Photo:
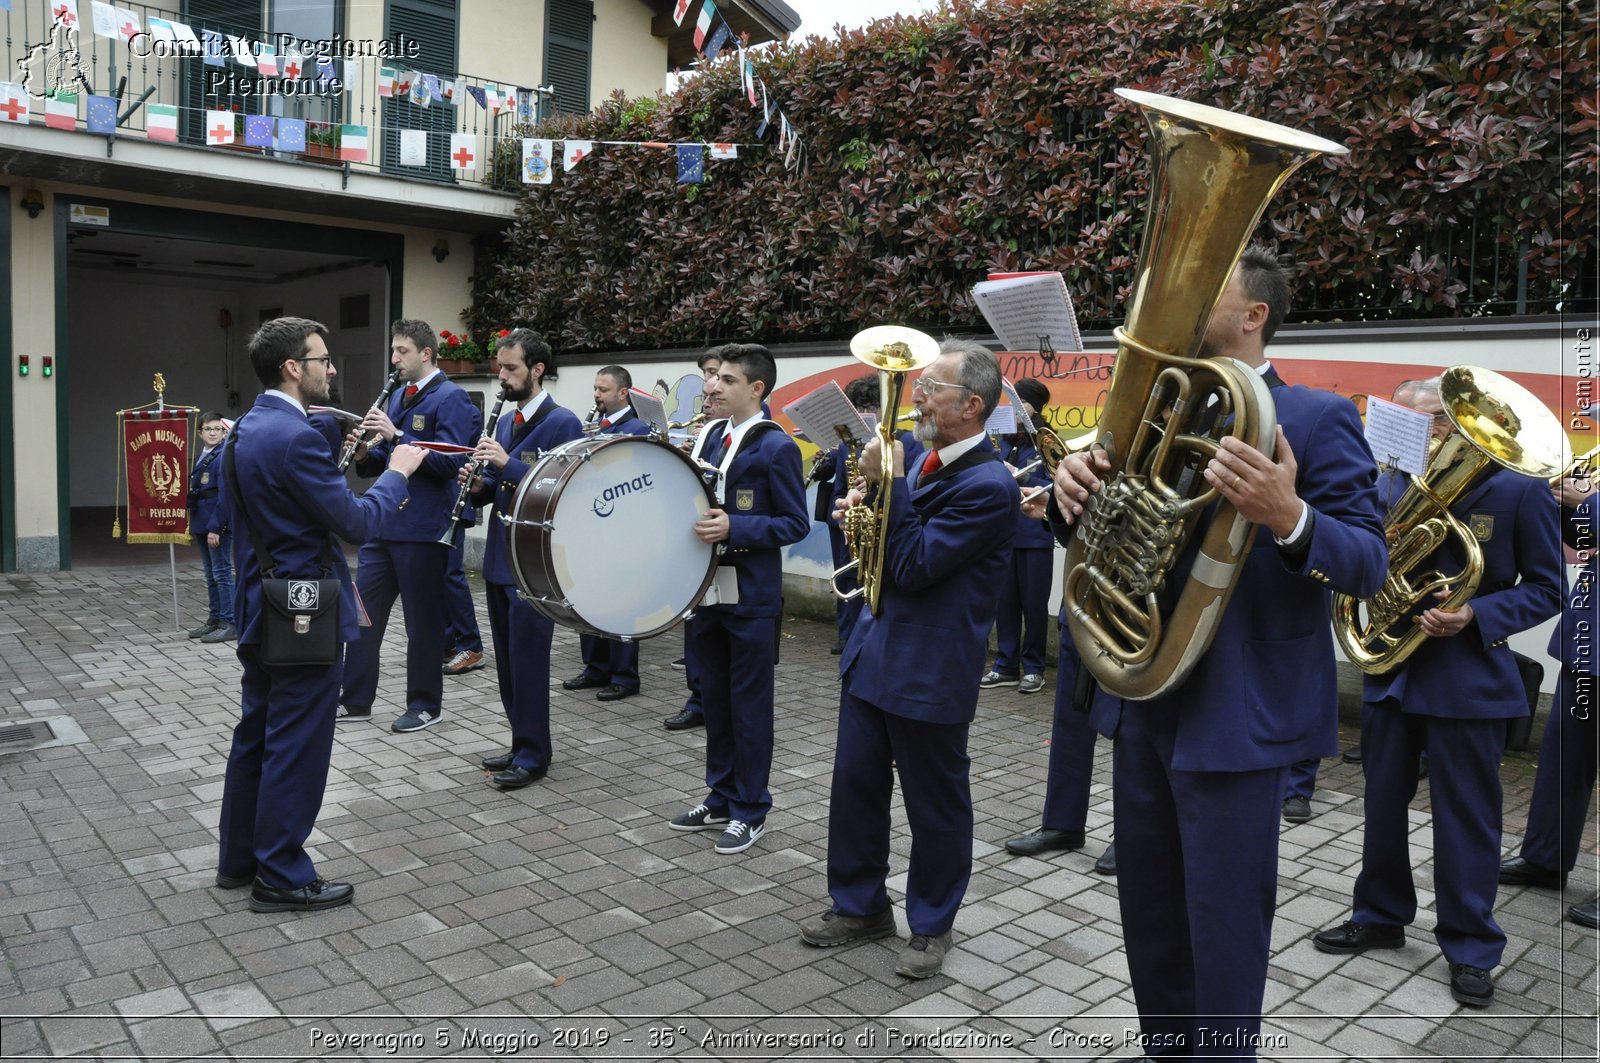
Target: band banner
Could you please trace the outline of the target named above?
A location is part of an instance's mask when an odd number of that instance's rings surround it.
[[[159,411],[129,411],[122,419],[123,450],[127,485],[127,542],[132,543],[162,543],[185,544],[190,543],[188,500],[189,413],[184,409],[169,409]]]

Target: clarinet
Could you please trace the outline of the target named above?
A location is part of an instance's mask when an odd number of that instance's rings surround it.
[[[481,473],[486,463],[480,459],[473,459],[466,464],[467,474],[456,499],[444,532],[438,542],[446,546],[453,546],[455,525],[467,503],[473,478]],[[506,392],[503,386],[496,399],[496,406],[488,418],[479,441],[492,439],[506,399]]]
[[[582,431],[588,435],[592,435],[600,431],[600,408],[597,403],[592,408],[582,427]]]
[[[399,380],[401,373],[400,368],[395,368],[388,377],[381,392],[372,405],[372,409],[382,409],[386,403],[393,389]],[[358,447],[369,440],[360,439],[358,434],[357,441],[347,442],[337,463],[337,467],[340,472],[344,472],[351,463]]]

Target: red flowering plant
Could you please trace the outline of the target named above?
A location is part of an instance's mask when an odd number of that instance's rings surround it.
[[[439,332],[439,347],[437,354],[440,359],[451,359],[475,362],[487,359],[487,354],[482,346],[469,336],[455,333],[442,328]]]

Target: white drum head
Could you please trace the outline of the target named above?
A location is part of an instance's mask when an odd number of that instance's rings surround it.
[[[568,605],[589,625],[616,636],[636,637],[662,629],[696,605],[714,558],[714,547],[697,539],[693,527],[710,507],[704,488],[690,464],[663,445],[642,438],[624,437],[594,448],[563,484],[548,539],[554,576]]]

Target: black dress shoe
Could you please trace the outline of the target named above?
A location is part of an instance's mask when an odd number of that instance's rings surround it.
[[[1294,795],[1284,799],[1282,807],[1282,817],[1287,823],[1298,824],[1307,822],[1312,818],[1312,814],[1308,798],[1302,796]]]
[[[1507,885],[1532,886],[1558,890],[1564,888],[1567,876],[1555,870],[1542,867],[1518,856],[1500,864],[1498,882]]]
[[[191,640],[197,640],[217,629],[220,625],[221,621],[214,619],[210,619],[204,624],[187,632],[187,638]]]
[[[846,644],[844,639],[838,639],[830,648],[830,654],[836,656],[841,656]]]
[[[481,765],[484,770],[492,772],[502,771],[510,767],[514,758],[514,752],[509,752],[486,757],[481,760]]]
[[[614,701],[633,696],[639,693],[638,688],[629,688],[614,684],[611,684],[598,691],[595,698],[600,701]]]
[[[1397,949],[1405,945],[1404,927],[1367,924],[1348,921],[1336,927],[1313,934],[1313,946],[1321,952],[1337,954],[1358,954],[1373,949]]]
[[[1570,906],[1567,910],[1568,918],[1573,922],[1592,929],[1600,928],[1600,893],[1585,901]]]
[[[1004,843],[1005,850],[1014,855],[1035,856],[1045,852],[1060,850],[1080,850],[1085,844],[1085,830],[1060,830],[1049,828],[1042,828],[1035,832],[1010,839]]]
[[[255,877],[253,873],[239,876],[230,876],[219,871],[216,875],[215,881],[217,886],[222,889],[229,890],[238,889],[251,884]]]
[[[605,679],[586,672],[563,682],[564,689],[573,691],[605,686],[607,684]]]
[[[1353,764],[1358,764],[1363,762],[1363,754],[1361,746],[1357,745],[1345,750],[1341,755],[1342,762]]]
[[[1450,964],[1450,983],[1452,997],[1461,1004],[1473,1007],[1485,1007],[1492,1003],[1494,995],[1494,983],[1490,971],[1464,964]]]
[[[1094,865],[1094,871],[1099,874],[1113,876],[1117,875],[1117,864],[1114,840],[1096,861]]]
[[[704,718],[702,713],[691,713],[686,709],[664,720],[664,728],[670,731],[675,731],[704,726]]]
[[[335,907],[350,903],[353,898],[353,886],[346,883],[332,883],[320,878],[314,880],[306,886],[294,889],[282,889],[270,887],[257,878],[253,882],[249,903],[250,910],[258,912],[299,911],[316,911]]]
[[[513,765],[497,772],[492,775],[490,781],[496,786],[504,790],[518,789],[526,786],[545,777],[548,770],[544,768],[534,769],[527,769]]]

